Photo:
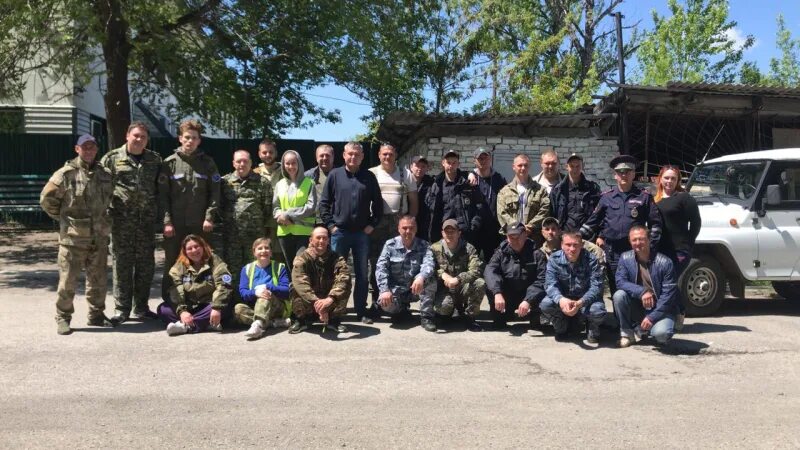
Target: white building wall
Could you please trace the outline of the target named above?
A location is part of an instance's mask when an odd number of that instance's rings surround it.
[[[556,151],[563,165],[573,152],[580,154],[584,159],[584,170],[587,178],[596,181],[604,189],[615,185],[612,172],[608,166],[609,161],[620,153],[615,139],[603,139],[574,137],[566,138],[541,137],[533,138],[523,138],[496,136],[446,136],[418,140],[400,158],[400,163],[406,166],[414,155],[425,155],[431,164],[431,174],[437,174],[442,171],[440,161],[445,150],[455,149],[461,156],[461,169],[472,170],[474,166],[472,152],[480,146],[490,150],[494,147],[493,160],[493,168],[509,179],[514,178],[510,163],[517,154],[523,153],[531,157],[531,176],[540,172],[539,158],[542,151],[552,148]],[[565,174],[563,166],[561,170]]]

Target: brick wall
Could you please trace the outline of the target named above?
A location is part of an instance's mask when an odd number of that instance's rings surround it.
[[[478,146],[490,150],[494,147],[494,168],[504,174],[510,173],[510,161],[516,154],[525,153],[531,157],[531,176],[540,173],[539,156],[544,149],[553,148],[558,154],[561,162],[565,163],[568,156],[574,152],[580,154],[584,159],[584,170],[587,177],[598,182],[603,189],[615,185],[612,172],[608,166],[609,161],[620,153],[615,139],[536,137],[538,138],[518,138],[495,136],[448,136],[444,137],[423,139],[414,143],[409,150],[400,157],[400,164],[407,165],[413,155],[425,155],[431,164],[431,175],[441,172],[440,160],[445,150],[454,149],[461,154],[462,168],[468,170],[474,168],[472,153]]]

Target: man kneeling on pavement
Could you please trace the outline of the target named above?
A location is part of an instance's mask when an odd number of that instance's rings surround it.
[[[530,327],[540,329],[540,318],[539,303],[545,295],[544,289],[545,271],[547,262],[542,252],[535,252],[535,243],[527,237],[525,224],[519,222],[506,227],[506,241],[500,245],[485,268],[484,276],[489,296],[490,307],[495,329],[501,329],[507,327],[507,321],[515,316],[525,319],[531,312]]]
[[[456,309],[470,331],[482,331],[481,327],[475,320],[480,311],[480,306],[484,295],[485,283],[481,276],[482,263],[474,246],[462,239],[462,233],[455,219],[448,219],[443,222],[442,229],[442,239],[430,246],[436,263],[437,288],[434,303],[434,310],[438,318],[442,319],[451,317]]]
[[[376,276],[379,292],[378,310],[391,316],[394,324],[410,316],[409,304],[419,300],[420,306],[421,326],[427,331],[433,332],[437,330],[434,320],[433,300],[436,289],[436,281],[434,275],[434,261],[430,246],[427,242],[416,237],[417,226],[415,218],[409,215],[405,215],[399,219],[398,228],[399,236],[389,239],[384,245],[376,266]]]
[[[614,309],[620,324],[620,337],[619,346],[623,348],[631,345],[648,333],[660,344],[666,344],[674,334],[675,319],[678,313],[677,294],[673,265],[669,257],[651,250],[649,232],[644,226],[634,225],[629,232],[629,240],[633,249],[622,254],[615,277],[618,290],[613,295]]]
[[[583,247],[583,241],[579,232],[569,231],[561,235],[561,250],[552,253],[548,260],[545,283],[547,296],[541,303],[541,311],[550,321],[553,326],[556,340],[565,340],[568,336],[570,321],[578,321],[578,325],[582,327],[585,321],[590,322],[586,342],[595,345],[599,343],[599,328],[606,314],[606,309],[602,298],[603,290],[603,273],[596,256]]]

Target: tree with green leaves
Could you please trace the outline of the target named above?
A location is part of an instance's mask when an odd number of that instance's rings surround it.
[[[589,102],[601,84],[615,81],[617,69],[615,30],[611,15],[622,0],[462,0],[470,22],[472,45],[480,56],[483,78],[482,87],[491,86],[493,90],[492,98],[477,107],[494,111],[524,112],[533,111],[570,112]],[[634,51],[639,41],[639,35],[635,30],[623,49],[627,57]]]
[[[424,78],[419,71],[421,39],[420,25],[430,12],[424,8],[389,0],[180,0],[10,0],[2,6],[12,19],[0,21],[0,33],[16,39],[18,48],[25,39],[41,48],[56,56],[40,67],[83,86],[100,73],[106,77],[105,103],[110,145],[121,144],[130,118],[130,96],[163,106],[173,120],[194,114],[219,128],[233,122],[242,138],[274,134],[321,120],[338,121],[339,111],[327,111],[306,98],[304,94],[309,88],[337,82],[371,101],[378,115],[395,108],[420,107]],[[2,85],[17,93],[24,74],[32,69],[26,58],[17,58]],[[33,23],[59,25],[51,29],[45,26],[29,27]],[[3,57],[11,46],[3,42]],[[97,59],[104,64],[90,64]]]
[[[637,55],[642,74],[641,84],[650,85],[664,85],[671,81],[694,82],[712,82],[729,83],[734,81],[739,73],[743,52],[754,44],[754,38],[750,34],[741,45],[731,35],[737,25],[735,21],[729,20],[728,0],[686,0],[683,5],[676,0],[667,0],[671,16],[661,16],[653,9],[652,14],[654,26],[652,31],[647,32]]]
[[[777,18],[777,33],[776,45],[781,54],[781,58],[771,58],[770,63],[770,73],[767,81],[769,84],[786,87],[800,87],[800,39],[792,37],[790,30],[786,27],[785,20],[781,13]]]

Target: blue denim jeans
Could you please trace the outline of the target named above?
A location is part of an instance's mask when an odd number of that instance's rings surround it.
[[[640,298],[633,298],[626,292],[622,290],[618,290],[612,296],[615,312],[620,324],[620,335],[623,337],[632,337],[636,334],[641,334],[648,333],[640,329],[640,324],[646,313]],[[649,333],[659,344],[664,344],[670,340],[674,333],[675,318],[669,314],[651,326]]]
[[[346,231],[338,228],[331,238],[331,244],[332,250],[343,257],[347,258],[348,254],[352,251],[355,278],[354,291],[353,295],[356,314],[360,318],[367,314],[367,298],[369,283],[368,275],[369,237],[364,231]]]
[[[554,328],[554,332],[558,334],[566,332],[568,328],[568,318],[561,310],[558,299],[552,299],[549,297],[545,297],[540,304],[541,313],[550,320]],[[589,325],[589,331],[595,336],[599,335],[599,328],[603,321],[607,312],[603,301],[596,301],[588,305],[583,306],[576,316],[580,320],[588,321]]]

